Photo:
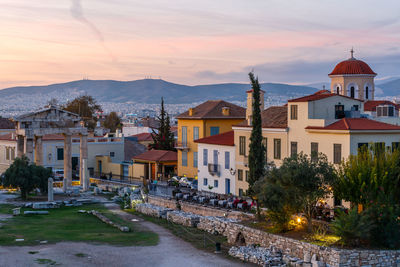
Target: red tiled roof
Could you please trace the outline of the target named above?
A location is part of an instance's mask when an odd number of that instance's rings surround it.
[[[306,127],[306,129],[323,130],[400,130],[400,126],[398,126],[369,119],[365,118],[344,118],[324,127],[310,126]]]
[[[133,157],[133,159],[148,161],[164,162],[168,161],[170,162],[177,161],[177,152],[173,151],[161,150],[150,150],[138,155]]]
[[[394,103],[390,101],[384,100],[371,100],[364,103],[364,111],[376,111],[376,107],[382,105],[393,105],[397,111],[398,110],[400,105]]]
[[[138,141],[153,141],[152,134],[150,133],[141,133],[139,134],[138,134],[130,136],[131,137],[136,137]]]
[[[285,106],[273,106],[268,108],[261,112],[262,126],[262,128],[287,128],[287,105],[283,105]],[[242,122],[234,126],[243,127],[251,127],[248,124],[247,120],[242,121]]]
[[[209,100],[193,108],[193,115],[189,117],[189,110],[176,117],[179,119],[245,119],[246,108],[241,107],[236,105],[222,100]],[[225,107],[229,107],[229,115],[223,115],[221,110]]]
[[[230,132],[227,132],[211,136],[199,139],[194,141],[196,143],[213,144],[217,145],[234,146],[234,132],[232,131],[228,131]]]
[[[353,99],[358,101],[362,101],[362,100],[342,95],[334,94],[336,93],[331,93],[327,90],[322,90],[310,95],[298,98],[288,100],[288,102],[307,102],[319,100],[335,96],[338,96]]]
[[[9,141],[16,141],[16,136],[14,133],[14,138],[12,138],[13,134],[11,133],[6,133],[4,134],[0,134],[0,140]]]
[[[341,62],[336,65],[334,69],[329,75],[376,75],[376,73],[370,68],[368,64],[363,61],[355,59],[356,58],[351,58],[349,59]]]

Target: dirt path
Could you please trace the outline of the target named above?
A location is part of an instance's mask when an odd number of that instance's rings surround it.
[[[129,266],[144,266],[156,267],[160,266],[175,267],[184,267],[225,266],[230,267],[243,266],[244,264],[227,259],[215,254],[202,251],[195,248],[190,244],[178,238],[162,227],[122,211],[119,208],[116,204],[106,204],[111,211],[128,220],[135,219],[139,220],[138,225],[156,232],[159,236],[159,244],[155,246],[140,247],[142,246],[121,247],[106,245],[98,245],[75,242],[62,242],[55,244],[47,245],[16,247],[0,247],[0,266],[24,267],[29,266],[93,266],[99,267],[104,266],[110,267]]]

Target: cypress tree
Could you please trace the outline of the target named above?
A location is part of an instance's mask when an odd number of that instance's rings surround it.
[[[164,101],[162,97],[161,100],[161,107],[160,114],[157,118],[159,122],[159,126],[156,133],[153,129],[152,137],[153,139],[153,144],[150,145],[150,148],[153,149],[168,150],[175,151],[174,144],[174,136],[170,129],[170,119],[168,114],[165,110],[164,105]]]
[[[252,130],[250,140],[250,146],[248,162],[249,162],[249,175],[248,180],[249,188],[247,194],[254,199],[255,192],[254,187],[257,181],[264,176],[265,164],[265,149],[262,143],[262,125],[260,105],[260,86],[258,81],[258,77],[255,77],[253,72],[249,72],[249,76],[253,93],[252,120]],[[260,212],[258,202],[256,198],[257,206],[257,215],[260,220]]]

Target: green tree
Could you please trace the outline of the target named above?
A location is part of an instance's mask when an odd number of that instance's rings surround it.
[[[150,148],[154,149],[175,151],[175,147],[174,146],[175,142],[173,133],[171,132],[170,125],[170,119],[168,114],[165,110],[164,105],[164,101],[162,97],[161,99],[161,107],[160,114],[157,118],[159,122],[159,126],[157,130],[157,132],[153,130],[152,136],[153,140],[153,144],[150,145]]]
[[[41,189],[41,192],[46,192],[48,178],[52,176],[51,170],[34,164],[30,164],[29,160],[25,155],[20,158],[16,158],[9,168],[5,171],[3,181],[3,185],[7,187],[18,187],[21,192],[21,197],[24,201],[26,199],[29,192],[36,188]]]
[[[337,177],[335,169],[328,161],[325,155],[321,153],[317,155],[317,157],[312,159],[306,155],[302,153],[289,158],[285,158],[280,168],[275,168],[269,171],[262,182],[256,184],[259,191],[258,195],[260,199],[267,208],[279,212],[284,212],[303,213],[307,220],[308,224],[308,231],[312,231],[312,218],[315,211],[318,200],[326,197],[332,192],[331,188]]]
[[[374,224],[373,228],[370,232],[370,241],[372,245],[381,247],[396,248],[400,247],[400,225],[398,219],[400,215],[400,207],[399,203],[400,199],[400,152],[397,150],[386,150],[378,145],[370,145],[359,150],[357,155],[351,155],[346,161],[341,164],[339,171],[339,177],[337,181],[334,185],[334,191],[335,197],[350,201],[353,206],[362,205],[364,212]]]
[[[68,102],[63,108],[65,110],[74,113],[78,114],[83,120],[85,122],[85,126],[92,130],[95,128],[97,119],[95,115],[96,111],[101,111],[101,107],[92,96],[87,95],[83,95],[78,97],[73,100]]]
[[[104,127],[110,129],[110,130],[112,133],[116,132],[117,129],[121,129],[122,128],[122,124],[121,120],[117,114],[116,112],[112,112],[106,116],[104,121],[103,124]]]
[[[265,164],[266,161],[265,156],[265,149],[262,143],[262,123],[260,105],[260,86],[258,80],[251,71],[249,75],[253,92],[252,119],[252,130],[250,138],[249,156],[248,160],[249,164],[249,175],[248,180],[249,188],[247,194],[254,199],[255,193],[254,186],[256,182],[264,176]],[[260,221],[260,209],[259,204],[256,198],[257,208],[257,216]]]

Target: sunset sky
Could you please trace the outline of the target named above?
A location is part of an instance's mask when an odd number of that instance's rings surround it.
[[[400,75],[400,1],[352,0],[286,0],[146,0],[0,0],[0,88],[22,85],[36,85],[70,81],[84,78],[99,79],[133,80],[151,76],[173,82],[193,85],[198,84],[229,82],[247,82],[247,72],[253,69],[263,82],[303,83],[325,81],[336,63],[350,56],[349,50],[354,47],[355,57],[366,61],[381,78]]]

